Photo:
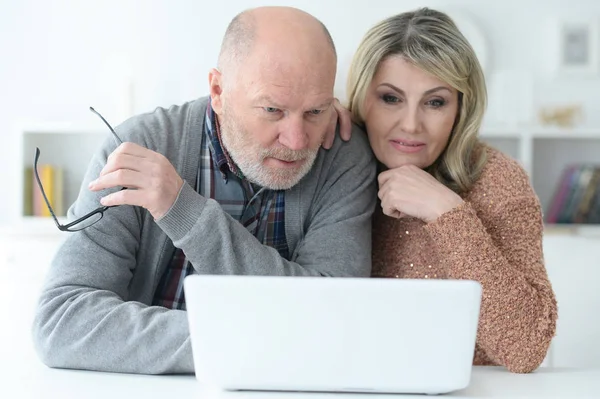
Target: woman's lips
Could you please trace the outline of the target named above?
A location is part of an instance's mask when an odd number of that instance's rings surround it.
[[[390,140],[390,144],[397,150],[404,153],[417,153],[425,148],[425,143],[415,141],[398,139],[396,140]]]

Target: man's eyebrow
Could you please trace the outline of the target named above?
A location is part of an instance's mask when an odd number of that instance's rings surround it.
[[[271,106],[278,108],[284,108],[283,106],[276,101],[271,97],[267,95],[261,95],[257,97],[256,97],[254,101],[258,103],[265,103]]]
[[[333,100],[335,99],[331,98],[315,106],[309,108],[312,110],[315,109],[320,109],[329,107],[333,102]]]
[[[281,104],[268,95],[261,95],[256,97],[254,101],[258,103],[262,103],[267,104],[276,108],[285,109],[285,107]],[[335,98],[332,97],[317,105],[309,107],[308,110],[320,109],[329,107],[333,102]]]

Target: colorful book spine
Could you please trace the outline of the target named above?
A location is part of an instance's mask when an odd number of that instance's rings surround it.
[[[53,165],[45,164],[43,165],[38,165],[38,174],[48,201],[56,216],[65,216],[64,185],[64,174],[62,169]],[[36,216],[47,217],[51,216],[50,211],[43,197],[42,192],[34,175],[33,168],[25,168],[23,212],[24,216]]]
[[[555,224],[582,224],[599,223],[600,207],[600,165],[571,165],[565,168],[559,181],[545,219],[546,223]]]

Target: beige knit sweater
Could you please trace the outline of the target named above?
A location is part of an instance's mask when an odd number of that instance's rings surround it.
[[[395,219],[384,215],[379,207],[374,218],[373,245],[373,277],[455,279],[469,279],[481,282],[483,289],[479,326],[474,361],[475,365],[503,365],[513,372],[527,373],[537,368],[544,359],[555,331],[557,316],[557,304],[545,269],[542,250],[543,221],[540,204],[525,172],[514,160],[491,148],[487,148],[488,161],[480,177],[471,190],[462,196],[465,203],[443,215],[435,222],[427,224],[415,218]]]

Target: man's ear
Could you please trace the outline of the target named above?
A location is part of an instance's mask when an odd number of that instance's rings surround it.
[[[212,68],[209,72],[209,86],[211,101],[211,105],[214,111],[217,115],[221,115],[223,104],[222,94],[223,96],[222,74],[218,69]]]

